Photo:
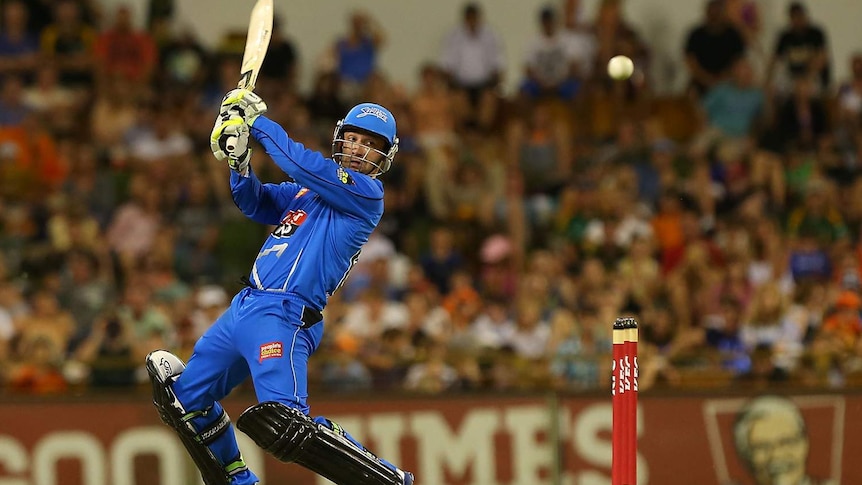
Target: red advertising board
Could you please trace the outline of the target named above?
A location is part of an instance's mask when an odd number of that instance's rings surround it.
[[[411,398],[361,400],[349,399],[312,402],[313,412],[331,417],[378,454],[416,472],[418,484],[439,485],[610,485],[612,408],[609,397],[541,397]],[[791,477],[811,477],[810,484],[862,484],[862,461],[856,455],[862,448],[862,395],[828,395],[748,398],[709,396],[640,396],[638,438],[639,485],[748,485],[792,483]],[[138,399],[84,402],[0,402],[0,485],[189,485],[199,483],[180,443],[160,421],[145,395]],[[238,433],[245,458],[266,484],[315,485],[329,483],[294,465],[282,464],[263,454],[246,436]],[[231,397],[225,406],[235,418],[251,401]]]

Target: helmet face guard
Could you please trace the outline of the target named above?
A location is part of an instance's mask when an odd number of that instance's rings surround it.
[[[334,131],[332,145],[332,157],[335,162],[344,167],[348,166],[352,160],[359,159],[371,164],[375,169],[368,175],[375,177],[388,171],[398,150],[399,141],[396,135],[396,124],[391,112],[379,105],[371,103],[362,103],[351,109],[344,118],[337,123]],[[386,145],[383,150],[365,147],[365,153],[360,153],[349,155],[342,153],[342,149],[345,143],[354,143],[344,139],[345,131],[355,131],[380,137],[385,141]],[[377,163],[366,158],[373,152],[380,154],[381,158]]]

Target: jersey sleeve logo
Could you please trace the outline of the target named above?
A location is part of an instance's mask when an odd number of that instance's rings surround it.
[[[307,218],[307,213],[302,210],[290,210],[283,218],[280,224],[276,227],[272,233],[273,236],[277,238],[285,238],[290,237]]]
[[[355,183],[352,177],[342,166],[337,169],[337,176],[339,180],[340,180],[342,184],[355,185]]]
[[[304,187],[300,189],[295,196],[294,199],[297,199],[301,197],[307,193],[308,191],[308,189]]]

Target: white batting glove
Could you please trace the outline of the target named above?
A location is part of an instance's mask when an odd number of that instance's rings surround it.
[[[252,126],[256,118],[267,111],[267,107],[265,103],[258,95],[251,91],[237,88],[228,92],[224,97],[221,104],[220,112],[233,112],[241,116],[248,126]]]
[[[222,112],[216,120],[210,139],[211,149],[215,157],[219,160],[226,160],[229,167],[241,175],[247,176],[251,150],[248,146],[249,138],[249,127],[245,122],[242,116],[232,112]]]

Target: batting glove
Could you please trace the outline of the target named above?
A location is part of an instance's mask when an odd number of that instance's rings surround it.
[[[264,101],[256,94],[249,90],[239,88],[230,91],[223,98],[220,109],[221,112],[233,112],[241,116],[248,126],[252,126],[256,118],[267,111],[267,107]]]
[[[217,118],[210,138],[211,149],[215,157],[219,160],[226,160],[229,167],[236,172],[244,176],[248,176],[249,161],[251,157],[251,150],[248,146],[249,138],[249,127],[241,116],[235,113],[224,111]]]

